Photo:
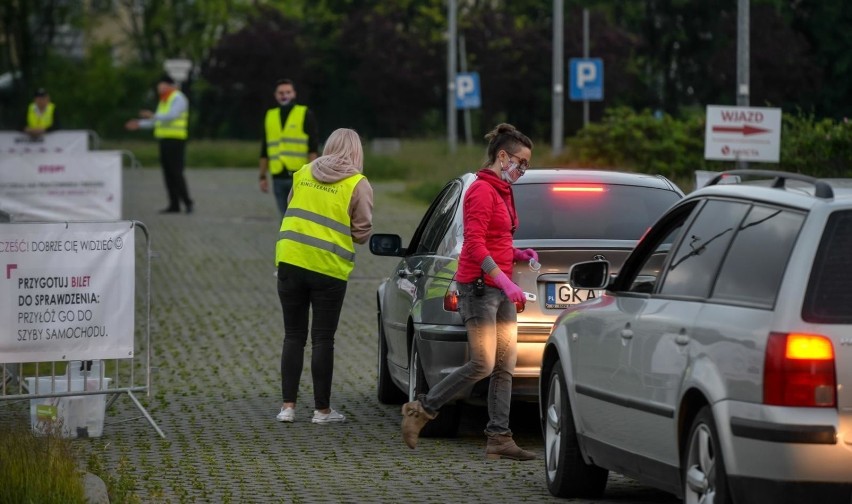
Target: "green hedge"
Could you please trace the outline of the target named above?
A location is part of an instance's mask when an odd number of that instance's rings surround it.
[[[600,123],[590,124],[567,141],[568,149],[564,160],[567,164],[616,168],[664,175],[680,184],[693,180],[695,170],[719,171],[734,168],[734,162],[708,161],[704,159],[705,118],[703,113],[693,113],[679,119],[666,115],[657,118],[648,110],[636,112],[629,108],[619,107],[608,110]],[[828,119],[817,120],[813,116],[784,113],[782,123],[780,164],[752,163],[751,168],[762,168],[804,173],[821,177],[836,177],[847,176],[852,162],[852,127],[845,118],[841,123]]]

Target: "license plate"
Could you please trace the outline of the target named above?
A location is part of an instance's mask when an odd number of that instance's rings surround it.
[[[603,291],[598,291],[586,289],[581,289],[573,288],[569,283],[546,283],[546,289],[545,308],[554,309],[561,309],[573,305],[578,304],[588,299],[593,299],[599,297]]]

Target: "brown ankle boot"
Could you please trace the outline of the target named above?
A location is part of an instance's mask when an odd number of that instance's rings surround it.
[[[402,412],[403,418],[401,427],[403,439],[407,446],[412,449],[416,448],[420,432],[427,422],[437,417],[437,414],[430,414],[424,410],[419,400],[405,403],[402,407]]]
[[[518,447],[510,435],[493,435],[489,434],[486,449],[486,459],[496,459],[505,458],[524,461],[538,458],[533,452],[527,451]]]

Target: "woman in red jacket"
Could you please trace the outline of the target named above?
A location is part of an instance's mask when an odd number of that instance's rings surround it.
[[[405,442],[412,449],[416,447],[419,433],[428,421],[435,418],[440,407],[469,385],[490,376],[487,400],[489,419],[485,432],[487,436],[486,458],[536,459],[535,454],[520,448],[513,441],[509,421],[513,374],[517,358],[517,306],[522,307],[525,302],[524,292],[511,280],[513,260],[539,259],[533,249],[519,250],[513,248],[513,234],[518,225],[511,185],[521,177],[529,166],[533,142],[512,125],[502,123],[484,137],[489,141],[486,164],[477,174],[477,179],[465,194],[463,206],[464,242],[461,251],[456,279],[459,285],[459,310],[467,329],[470,359],[416,400],[403,405],[402,435]]]

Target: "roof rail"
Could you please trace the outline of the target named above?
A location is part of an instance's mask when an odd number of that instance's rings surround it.
[[[704,187],[708,187],[720,183],[725,177],[732,176],[761,177],[773,178],[772,188],[785,188],[786,180],[797,180],[813,184],[815,189],[815,197],[826,199],[830,199],[834,197],[833,190],[830,184],[815,177],[798,173],[787,172],[771,170],[736,169],[719,173],[707,182]]]

